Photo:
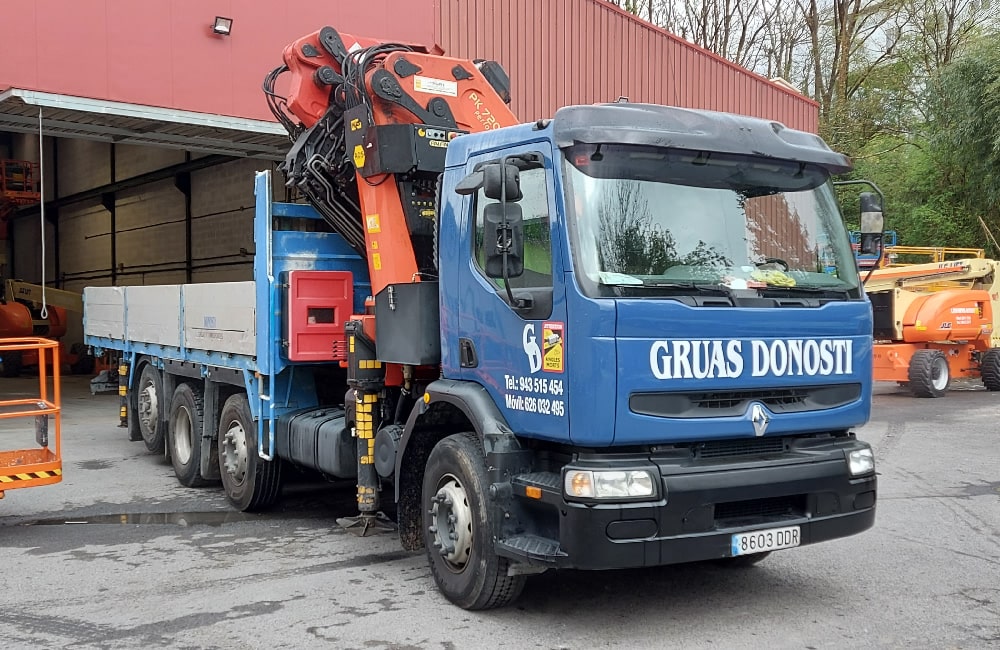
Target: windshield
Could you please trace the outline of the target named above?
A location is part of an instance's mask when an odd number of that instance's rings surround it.
[[[630,145],[576,145],[564,150],[567,202],[574,258],[584,291],[590,295],[652,297],[709,291],[765,296],[802,293],[834,298],[861,297],[856,261],[825,169],[809,164],[761,158]]]

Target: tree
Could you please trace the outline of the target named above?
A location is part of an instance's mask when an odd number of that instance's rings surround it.
[[[638,182],[622,180],[604,192],[598,210],[600,237],[599,257],[602,269],[633,275],[649,275],[662,273],[668,267],[678,263],[675,239],[671,234],[654,226],[652,213],[647,199],[642,195]]]
[[[990,219],[995,226],[1000,219],[1000,39],[983,37],[967,54],[960,56],[943,68],[935,87],[937,91],[933,108],[937,128],[931,139],[932,146],[949,173],[947,180],[964,188],[963,203],[970,210]]]

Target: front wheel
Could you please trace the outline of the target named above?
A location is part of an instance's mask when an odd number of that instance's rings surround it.
[[[463,433],[447,437],[437,444],[431,452],[425,470],[422,493],[424,539],[431,570],[438,588],[447,599],[464,609],[479,610],[501,607],[513,601],[523,589],[525,576],[508,576],[509,559],[498,557],[492,544],[500,529],[495,510],[490,507],[487,492],[488,485],[482,444],[474,433]]]
[[[266,461],[258,457],[256,427],[252,417],[246,395],[238,392],[226,400],[221,413],[218,440],[218,453],[222,484],[227,497],[234,507],[245,512],[262,510],[273,504],[281,493],[281,464],[280,460]]]
[[[1000,391],[1000,349],[996,348],[992,348],[983,352],[980,359],[980,370],[981,378],[985,388],[989,391]]]
[[[171,404],[169,426],[170,457],[178,481],[189,488],[208,484],[200,473],[201,441],[203,426],[203,401],[201,389],[189,383],[181,383],[176,387]]]
[[[946,392],[950,382],[950,370],[947,358],[942,351],[933,349],[922,349],[915,352],[911,359],[908,371],[908,378],[911,389],[915,396],[936,398],[943,396]]]

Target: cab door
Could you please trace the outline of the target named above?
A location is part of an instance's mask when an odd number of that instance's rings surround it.
[[[568,440],[567,383],[569,337],[563,276],[564,270],[563,225],[558,216],[551,149],[525,148],[511,152],[507,155],[527,154],[528,163],[519,163],[521,198],[516,202],[521,212],[524,248],[522,272],[506,281],[487,272],[489,255],[496,252],[498,232],[486,217],[487,206],[498,203],[481,188],[465,202],[468,227],[462,242],[469,254],[461,270],[458,331],[459,339],[460,377],[480,384],[487,390],[516,433],[557,440]],[[480,162],[500,161],[494,154],[471,160],[467,171],[471,173]],[[511,304],[506,282],[510,285],[515,304]]]

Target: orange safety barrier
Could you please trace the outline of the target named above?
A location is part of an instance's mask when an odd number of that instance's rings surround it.
[[[0,400],[0,420],[16,418],[33,418],[35,437],[38,447],[8,451],[0,449],[0,499],[6,490],[58,483],[62,478],[61,437],[61,408],[59,346],[57,341],[35,337],[0,339],[0,358],[5,352],[18,351],[36,351],[39,359],[38,370],[39,386],[38,397]],[[48,382],[48,368],[52,370],[53,389],[50,400]],[[9,432],[0,431],[5,438]]]

